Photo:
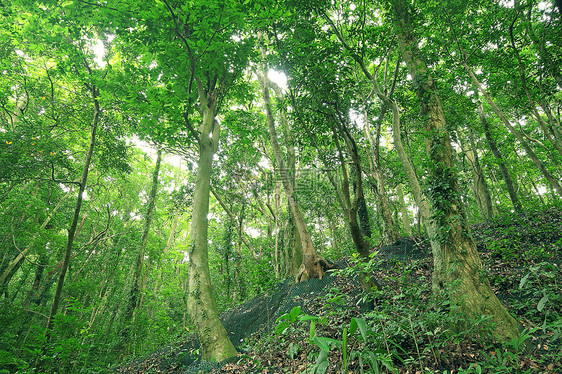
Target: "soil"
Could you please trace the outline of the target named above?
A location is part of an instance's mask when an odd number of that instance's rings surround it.
[[[301,314],[326,317],[328,322],[318,328],[319,335],[341,339],[342,326],[349,326],[350,318],[362,316],[381,302],[399,297],[405,284],[428,283],[431,279],[432,260],[427,238],[400,238],[391,246],[376,248],[380,262],[373,274],[384,286],[387,293],[370,302],[364,302],[358,278],[351,272],[345,273],[330,272],[323,278],[294,284],[289,280],[279,283],[273,291],[254,298],[222,315],[221,319],[240,353],[238,357],[225,363],[201,362],[198,358],[198,343],[194,337],[168,346],[148,356],[134,360],[116,369],[116,373],[303,373],[311,363],[310,355],[317,355],[318,347],[301,343],[309,337],[297,330],[286,333],[282,343],[273,337],[278,318],[288,313],[295,307],[301,307]],[[540,212],[475,225],[472,229],[484,265],[489,270],[488,277],[498,296],[513,313],[513,306],[527,302],[529,309],[536,308],[537,304],[528,302],[532,292],[526,288],[520,289],[519,285],[531,267],[552,264],[558,286],[562,280],[562,211],[555,209],[545,212]],[[484,345],[475,340],[461,346],[452,342],[442,347],[439,361],[435,352],[415,364],[399,364],[401,373],[419,373],[421,362],[431,372],[453,371],[472,362],[480,362],[497,354],[497,346]],[[560,337],[552,347],[551,339],[537,332],[531,335],[525,353],[518,361],[519,368],[509,372],[562,373],[562,363],[540,359],[543,355],[560,348]],[[352,265],[350,257],[335,263],[335,269],[346,269]],[[523,317],[518,317],[522,328],[539,327],[535,323]],[[331,362],[326,372],[341,372],[336,363]],[[356,372],[358,362],[349,362],[349,373]],[[418,343],[414,341],[411,347],[401,347],[415,353]],[[293,348],[300,343],[300,348],[289,356],[292,343]],[[520,306],[517,310],[519,316],[527,310]],[[420,298],[430,298],[428,293],[420,292]]]

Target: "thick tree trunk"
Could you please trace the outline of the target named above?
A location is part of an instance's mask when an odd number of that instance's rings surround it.
[[[299,231],[292,215],[290,215],[288,222],[287,229],[287,233],[289,238],[288,242],[288,246],[285,257],[286,259],[285,263],[285,267],[287,271],[291,276],[295,277],[298,275],[300,267],[303,262],[303,258],[302,241],[300,236]],[[288,207],[290,211],[290,207],[288,206]]]
[[[203,360],[211,360],[222,361],[228,358],[236,356],[237,352],[219,318],[217,306],[212,292],[208,256],[208,223],[210,184],[213,156],[218,148],[219,136],[219,125],[215,119],[217,87],[207,95],[201,82],[197,81],[200,102],[203,114],[203,121],[200,129],[198,167],[193,196],[193,202],[190,232],[188,272],[187,310],[196,330],[201,346]]]
[[[402,54],[417,85],[416,89],[421,105],[421,113],[425,119],[425,129],[428,133],[429,157],[433,164],[431,170],[431,191],[430,196],[436,215],[436,219],[440,239],[444,273],[443,278],[448,286],[453,286],[449,297],[460,306],[459,312],[474,317],[489,315],[494,323],[495,335],[500,340],[510,340],[519,336],[517,322],[506,310],[493,292],[488,280],[483,275],[482,265],[473,240],[470,234],[460,198],[460,191],[453,163],[453,150],[445,124],[445,116],[433,79],[420,54],[417,41],[414,36],[407,1],[398,0],[392,5],[398,39]]]
[[[298,228],[294,219],[290,219],[289,222],[291,235],[290,246],[287,253],[287,262],[286,266],[291,276],[296,277],[299,275],[300,267],[303,262],[303,249],[302,240],[300,236]],[[294,191],[294,189],[296,182],[296,157],[292,133],[289,124],[285,106],[283,105],[280,110],[280,116],[281,124],[285,134],[285,138],[287,146],[287,154],[288,180]],[[283,93],[279,87],[274,87],[278,99],[283,101]]]

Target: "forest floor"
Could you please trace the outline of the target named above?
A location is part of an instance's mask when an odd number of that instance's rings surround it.
[[[513,215],[472,226],[472,232],[494,291],[520,323],[522,333],[520,340],[501,344],[492,340],[487,319],[461,320],[449,311],[456,306],[431,296],[432,261],[427,241],[421,238],[403,238],[391,246],[377,248],[369,271],[381,284],[381,289],[373,294],[373,299],[364,301],[352,257],[336,262],[337,269],[321,280],[315,279],[297,285],[285,280],[269,293],[255,298],[223,314],[222,319],[240,353],[236,359],[224,364],[197,362],[197,346],[195,341],[183,341],[121,366],[115,372],[124,373],[392,373],[562,373],[562,315],[562,210],[553,208],[520,216]]]

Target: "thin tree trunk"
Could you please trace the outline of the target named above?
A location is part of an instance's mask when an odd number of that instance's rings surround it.
[[[479,90],[484,96],[488,103],[501,120],[502,122],[517,139],[529,157],[541,172],[553,188],[557,191],[558,195],[562,196],[562,186],[557,178],[552,175],[545,166],[543,162],[537,156],[518,130],[514,128],[506,116],[497,106],[486,89],[484,88],[468,65],[465,62],[463,65]]]
[[[19,254],[11,261],[7,265],[2,267],[2,273],[0,277],[0,295],[6,291],[11,280],[13,276],[17,271],[21,265],[26,255],[30,251],[42,232],[47,226],[58,210],[66,200],[66,199],[70,197],[72,190],[71,190],[65,194],[53,209],[45,220],[41,225],[31,240],[23,250],[19,251]]]
[[[358,212],[360,199],[363,199],[362,174],[360,159],[355,141],[343,123],[336,124],[339,120],[333,117],[331,119],[335,143],[338,150],[338,155],[343,177],[341,189],[343,194],[343,200],[340,196],[339,200],[344,209],[350,230],[352,239],[360,255],[364,261],[369,261],[370,249],[369,244],[363,236],[358,219]],[[349,176],[347,170],[346,163],[343,157],[344,153],[338,139],[338,132],[343,137],[346,145],[347,153],[351,156],[353,165],[357,179],[356,184],[356,192],[355,197],[352,202],[351,196]],[[370,290],[370,285],[365,284],[364,287],[366,291]],[[337,188],[333,180],[332,182],[337,191]]]
[[[484,173],[479,160],[478,151],[474,137],[474,134],[472,128],[469,128],[469,139],[474,157],[474,165],[476,173],[477,179],[477,187],[482,204],[486,213],[486,217],[489,219],[493,218],[494,212],[491,196],[489,190],[488,185],[484,176]]]
[[[431,219],[431,212],[427,198],[421,189],[416,173],[404,148],[401,136],[399,109],[395,101],[382,93],[376,80],[376,75],[371,76],[374,90],[378,97],[389,105],[393,114],[392,124],[394,145],[402,164],[410,185],[414,199],[418,208],[418,232],[420,224],[424,226],[429,238],[433,257],[433,265],[434,269],[432,279],[432,287],[434,292],[440,290],[444,281],[443,276],[443,269],[441,245],[437,237],[437,231],[434,223]]]
[[[141,276],[143,268],[146,249],[148,242],[148,237],[152,220],[153,212],[155,208],[158,188],[158,180],[162,158],[162,150],[158,149],[156,163],[152,175],[152,181],[145,218],[143,230],[141,238],[141,245],[139,249],[134,270],[131,289],[129,294],[127,307],[124,318],[125,325],[122,332],[122,342],[124,348],[130,335],[131,322],[140,303],[141,296],[143,291],[143,284]]]
[[[396,191],[399,203],[400,203],[401,213],[403,223],[403,227],[405,232],[407,236],[411,236],[412,232],[410,220],[407,208],[401,183],[399,183],[396,187]]]
[[[469,138],[470,148],[466,143],[462,130],[458,133],[462,148],[465,154],[465,158],[471,166],[474,184],[473,185],[473,190],[481,215],[484,220],[491,219],[493,216],[493,209],[487,183],[486,182],[479,160],[478,153],[471,129],[469,127]]]
[[[497,145],[494,137],[491,132],[490,126],[488,121],[484,114],[481,102],[478,109],[480,120],[484,130],[485,136],[488,142],[490,148],[498,164],[501,173],[505,183],[514,209],[518,214],[522,214],[523,210],[520,202],[513,182],[509,171],[503,159],[503,157]]]
[[[418,50],[418,43],[414,36],[408,3],[404,0],[397,0],[393,5],[393,12],[398,39],[402,55],[417,85],[416,89],[421,105],[421,113],[425,119],[425,129],[428,133],[429,157],[433,163],[431,170],[431,198],[434,209],[438,214],[436,218],[440,236],[444,271],[442,277],[448,285],[456,285],[449,295],[460,307],[459,312],[471,316],[490,315],[494,324],[494,333],[497,338],[503,340],[510,340],[519,337],[517,322],[506,310],[493,292],[489,282],[483,274],[482,265],[473,240],[469,232],[460,195],[458,180],[453,163],[453,150],[446,127],[444,112],[433,79]]]
[[[274,122],[269,91],[269,82],[265,68],[266,67],[262,67],[260,82],[262,86],[262,93],[265,105],[268,128],[274,154],[279,166],[279,171],[291,211],[302,243],[303,261],[295,278],[296,282],[304,281],[311,278],[322,278],[329,267],[329,263],[324,258],[319,255],[314,247],[311,236],[306,224],[300,205],[296,200],[294,196],[294,189],[290,182],[290,177],[284,161],[278,141],[278,137]],[[261,49],[262,55],[265,59],[266,54],[265,49],[262,44]]]
[[[549,142],[553,145],[558,152],[560,157],[562,154],[562,144],[558,140],[558,138],[552,136],[548,128],[549,127],[542,117],[538,111],[535,101],[532,96],[528,88],[527,83],[525,68],[525,66],[521,58],[517,47],[515,43],[515,39],[513,33],[513,28],[517,18],[517,14],[515,18],[511,24],[509,29],[511,44],[513,51],[518,62],[520,73],[522,86],[527,97],[531,111],[534,116],[538,122],[544,135]]]
[[[49,342],[54,324],[54,317],[56,316],[61,299],[65,277],[69,266],[74,239],[78,224],[83,197],[87,182],[90,165],[94,149],[98,124],[101,111],[99,104],[99,91],[94,85],[91,90],[94,107],[93,118],[91,126],[91,130],[89,148],[87,152],[80,182],[79,183],[79,189],[72,222],[68,232],[67,243],[63,262],[60,274],[58,279],[57,286],[47,324],[46,331],[47,342]]]
[[[239,234],[240,238],[249,250],[252,256],[256,260],[258,260],[257,252],[248,240],[245,235],[242,229],[242,224],[243,220],[241,216],[239,224],[239,229],[240,227]],[[230,210],[223,201],[221,197],[217,193],[213,187],[211,187],[210,190],[213,195],[227,214],[231,220],[235,222],[237,221],[236,217]]]
[[[437,238],[437,234],[434,223],[430,220],[431,214],[428,202],[425,196],[422,192],[414,169],[404,149],[400,133],[400,125],[399,110],[397,104],[387,95],[380,90],[377,80],[377,74],[371,74],[367,68],[362,57],[352,51],[355,49],[350,48],[344,38],[328,15],[324,13],[324,17],[344,47],[349,52],[360,67],[365,76],[373,85],[373,89],[381,101],[391,108],[393,117],[392,124],[394,145],[401,161],[411,186],[414,199],[419,208],[420,219],[425,228],[429,238],[432,250],[434,265],[434,269],[432,281],[432,287],[435,292],[440,288],[443,281],[442,258],[440,244]],[[398,63],[396,68],[398,70]]]
[[[399,236],[396,227],[389,204],[385,186],[384,174],[380,162],[379,146],[380,140],[380,130],[382,121],[387,108],[386,104],[383,104],[377,126],[377,132],[376,141],[373,140],[366,111],[364,114],[365,123],[364,124],[364,131],[370,145],[371,151],[371,157],[368,158],[373,178],[375,180],[377,196],[379,203],[383,226],[382,243],[385,245],[390,245],[396,241]]]

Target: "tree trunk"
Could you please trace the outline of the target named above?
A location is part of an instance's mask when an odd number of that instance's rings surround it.
[[[560,157],[562,155],[562,145],[557,137],[553,136],[549,130],[549,126],[544,120],[538,111],[537,106],[528,88],[527,83],[525,68],[525,66],[522,60],[515,42],[515,39],[513,33],[513,29],[517,16],[517,14],[515,20],[511,24],[509,29],[510,35],[511,45],[516,58],[518,62],[520,72],[522,87],[527,97],[532,114],[533,114],[538,122],[545,137],[555,148],[558,152]]]
[[[541,172],[553,188],[557,191],[558,195],[562,196],[562,186],[557,178],[553,176],[534,152],[519,131],[514,128],[504,113],[500,110],[492,99],[489,93],[484,88],[472,71],[468,65],[465,62],[463,65],[479,90],[484,96],[487,101],[502,122],[517,139],[529,157]]]
[[[99,90],[94,86],[91,91],[94,107],[93,118],[91,126],[91,130],[89,148],[87,152],[80,182],[79,183],[79,189],[72,222],[68,232],[67,243],[64,258],[58,280],[57,286],[47,324],[46,333],[47,343],[50,339],[54,324],[54,318],[57,313],[61,298],[65,278],[70,262],[73,244],[80,216],[80,212],[83,200],[83,197],[86,186],[90,165],[94,149],[98,124],[101,111],[99,104]]]
[[[473,188],[474,193],[482,218],[486,220],[493,218],[493,209],[488,187],[479,161],[478,152],[473,136],[472,130],[469,127],[469,139],[470,147],[466,144],[466,140],[462,131],[462,130],[458,133],[462,148],[465,154],[465,158],[471,166],[474,183]]]
[[[145,255],[152,218],[153,213],[156,203],[158,187],[158,180],[162,158],[162,150],[158,149],[155,167],[153,171],[151,189],[149,195],[148,203],[143,230],[141,238],[141,245],[138,252],[130,293],[124,319],[125,325],[122,332],[122,345],[126,346],[130,331],[130,324],[134,317],[136,308],[140,305],[140,301],[143,290],[143,283],[141,278],[144,262]]]
[[[203,117],[198,142],[199,148],[198,167],[194,190],[190,231],[190,241],[188,249],[189,260],[188,265],[188,283],[187,310],[196,330],[201,346],[203,360],[215,360],[219,362],[231,357],[236,356],[237,352],[219,318],[217,306],[212,292],[208,256],[208,222],[210,183],[213,157],[218,147],[220,127],[215,118],[216,112],[218,88],[213,86],[210,92],[206,93],[200,80],[196,80]]]
[[[258,255],[255,249],[246,237],[243,228],[243,216],[241,215],[237,221],[236,217],[226,205],[221,197],[217,193],[214,188],[210,187],[210,191],[221,206],[230,219],[234,222],[238,222],[238,228],[237,232],[239,237],[249,250],[252,256],[256,260],[258,260]]]
[[[37,239],[41,234],[53,217],[58,210],[70,195],[72,190],[66,193],[52,210],[48,216],[38,229],[37,234],[33,237],[24,250],[21,251],[16,258],[9,263],[4,269],[3,273],[0,277],[0,294],[2,294],[3,290],[7,288],[9,283],[17,268],[31,249]]]
[[[291,240],[289,241],[290,246],[287,252],[288,256],[286,266],[291,276],[296,277],[299,275],[300,267],[303,262],[303,249],[302,240],[300,236],[298,228],[294,219],[290,219],[289,222]],[[294,191],[294,189],[296,182],[296,157],[292,134],[288,121],[285,104],[280,108],[280,116],[281,124],[285,134],[285,138],[287,146],[287,154],[288,180]],[[274,86],[277,98],[283,100],[283,94],[280,88]]]
[[[364,113],[365,122],[364,127],[364,131],[370,145],[371,151],[371,157],[369,157],[371,172],[376,184],[376,189],[383,225],[382,243],[385,245],[390,245],[396,241],[399,236],[396,227],[389,204],[385,186],[384,174],[380,162],[379,146],[380,138],[380,128],[387,106],[383,104],[377,127],[377,135],[374,141],[372,137],[368,120],[367,113]]]
[[[295,277],[295,282],[305,281],[311,278],[322,278],[331,265],[321,256],[317,252],[314,247],[310,233],[308,230],[300,205],[294,197],[294,189],[290,182],[290,177],[284,161],[278,141],[278,137],[274,122],[269,91],[269,81],[267,77],[267,72],[264,65],[261,72],[260,83],[262,86],[262,93],[265,105],[268,128],[274,154],[279,167],[279,172],[288,201],[289,207],[294,219],[302,245],[303,260]],[[266,56],[265,49],[262,45],[261,49],[263,58]]]
[[[519,336],[517,322],[506,310],[493,292],[488,280],[483,275],[482,265],[473,240],[470,235],[461,200],[458,180],[453,163],[453,150],[445,124],[444,112],[432,77],[420,54],[417,41],[414,36],[408,4],[405,0],[398,0],[392,5],[398,39],[402,55],[417,85],[415,88],[421,103],[421,113],[425,120],[425,129],[428,135],[429,157],[433,164],[431,170],[431,191],[430,196],[434,208],[441,246],[444,273],[443,278],[447,285],[454,287],[449,295],[452,300],[460,306],[459,312],[474,317],[490,315],[494,324],[494,334],[499,339],[508,341]]]
[[[444,280],[441,245],[437,237],[437,231],[434,223],[431,219],[431,212],[427,198],[421,189],[416,173],[404,148],[401,136],[399,109],[397,104],[390,98],[382,93],[376,80],[376,76],[369,75],[373,84],[374,91],[381,100],[389,105],[393,116],[392,120],[393,140],[397,152],[407,176],[415,202],[419,209],[418,214],[418,232],[420,224],[424,226],[428,235],[432,249],[433,261],[434,266],[432,280],[432,288],[434,292],[438,292],[442,287]]]
[[[412,232],[410,220],[406,204],[402,187],[402,184],[399,183],[396,187],[396,191],[399,203],[400,203],[401,213],[403,224],[404,232],[405,232],[407,236],[411,236]]]
[[[523,210],[516,191],[515,186],[512,180],[511,176],[503,159],[501,152],[497,146],[495,138],[491,132],[489,123],[483,112],[483,107],[480,102],[478,109],[480,120],[484,130],[486,139],[500,169],[500,171],[504,180],[514,209],[517,214],[522,214]]]
[[[485,210],[487,219],[493,218],[494,214],[494,209],[488,185],[484,176],[484,173],[480,163],[480,160],[478,154],[478,149],[474,138],[474,134],[472,128],[469,128],[469,139],[474,157],[474,165],[476,173],[475,174],[477,177],[477,188],[484,210]]]

